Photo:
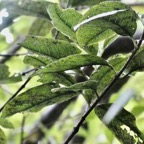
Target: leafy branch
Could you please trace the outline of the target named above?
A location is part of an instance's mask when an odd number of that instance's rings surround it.
[[[26,112],[24,111],[36,112],[45,107],[56,103],[57,105],[47,115],[45,119],[41,118],[41,122],[44,126],[49,128],[52,126],[51,121],[54,123],[70,103],[75,101],[79,95],[82,95],[90,107],[83,116],[68,138],[66,139],[65,144],[68,144],[77,133],[88,115],[95,109],[95,114],[102,120],[103,116],[107,111],[111,104],[101,104],[102,101],[107,103],[111,94],[119,90],[129,78],[131,73],[144,67],[143,57],[144,51],[142,44],[144,37],[144,32],[136,47],[134,36],[137,26],[137,20],[140,19],[138,15],[129,5],[116,1],[100,1],[96,0],[92,1],[87,0],[73,1],[75,0],[60,1],[60,4],[49,2],[39,1],[35,2],[31,1],[20,1],[22,2],[17,1],[9,2],[2,1],[0,7],[2,10],[5,6],[10,16],[4,23],[10,18],[11,20],[6,26],[12,24],[12,18],[18,17],[21,15],[28,15],[37,17],[30,28],[27,36],[21,41],[19,45],[15,44],[14,47],[14,52],[9,52],[6,54],[1,54],[0,56],[3,57],[0,62],[0,83],[5,84],[20,81],[21,77],[33,72],[28,78],[9,100],[1,107],[0,112],[2,112],[1,118],[4,119],[17,113]],[[127,112],[123,109],[119,116],[116,116],[113,120],[112,124],[106,125],[114,134],[118,139],[124,143],[133,143],[134,139],[125,130],[121,130],[121,125],[125,124],[127,126],[136,134],[138,139],[144,141],[142,134],[135,125],[135,118],[131,113]],[[33,68],[24,72],[17,79],[17,75],[10,77],[9,67],[3,63],[11,57],[22,55],[15,52],[22,47],[32,52],[31,55],[25,55],[23,62],[27,65],[31,65]],[[31,88],[23,92],[21,92],[31,79],[31,78],[37,76],[38,80],[41,84]],[[38,138],[34,140],[36,143],[44,137],[42,129],[36,128]],[[23,143],[24,124],[22,124],[21,139],[21,143]],[[84,13],[81,13],[81,9],[85,9],[85,5],[91,8]],[[116,129],[123,134],[118,134],[112,129]],[[28,136],[25,142],[29,142],[29,136]],[[127,120],[132,121],[131,124],[127,123]],[[70,5],[76,9],[68,8]],[[66,6],[66,10],[60,6]],[[129,140],[125,142],[127,136]],[[102,40],[103,45],[100,44]],[[57,115],[52,116],[53,113]],[[116,54],[122,54],[122,56]]]
[[[137,46],[138,47],[134,49],[131,55],[126,63],[117,75],[116,74],[114,78],[111,82],[102,93],[95,101],[92,105],[82,117],[78,124],[77,123],[76,127],[74,127],[73,131],[70,135],[66,140],[64,143],[64,144],[68,144],[75,135],[79,130],[81,126],[85,120],[86,118],[95,107],[104,97],[108,91],[115,83],[120,77],[121,75],[132,60],[135,55],[140,48],[143,40],[144,38],[144,31],[142,35],[142,36]]]

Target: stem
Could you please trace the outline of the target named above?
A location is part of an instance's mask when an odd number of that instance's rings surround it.
[[[21,73],[22,76],[24,76],[34,71],[37,71],[39,69],[34,68],[32,69],[31,69],[27,71]]]
[[[30,76],[25,82],[16,92],[13,96],[9,98],[7,102],[0,108],[0,113],[8,103],[17,96],[18,93],[23,89],[24,89],[27,84],[31,79],[33,77]]]
[[[92,105],[82,117],[80,121],[79,122],[76,127],[74,127],[73,131],[69,136],[64,143],[64,144],[68,144],[71,140],[76,134],[79,130],[82,124],[90,113],[95,107],[104,97],[108,91],[115,83],[119,78],[125,69],[131,61],[141,46],[144,36],[144,31],[142,35],[142,36],[138,44],[136,49],[134,49],[131,55],[124,66],[123,67],[117,75],[116,74],[114,78],[111,82],[102,93],[100,97],[97,99],[95,101]]]
[[[21,133],[20,144],[23,144],[24,136],[24,128],[26,117],[27,116],[23,115],[21,127]]]
[[[59,31],[56,31],[56,33],[54,39],[58,39],[59,33]]]
[[[70,4],[70,0],[68,0],[67,3],[66,8],[68,8]]]
[[[21,56],[29,54],[30,53],[24,53],[20,54],[0,54],[0,57],[10,57],[17,56]]]
[[[18,38],[9,48],[9,50],[6,55],[7,55],[7,56],[3,56],[2,60],[1,58],[0,60],[0,64],[2,64],[9,60],[14,54],[15,56],[15,54],[19,49],[20,51],[21,46],[16,43],[18,43],[22,42],[24,40],[24,36],[22,36],[18,37]],[[1,54],[1,56],[2,56],[2,55]],[[12,56],[10,56],[10,55],[11,55]],[[8,55],[9,55],[9,56],[8,56]]]

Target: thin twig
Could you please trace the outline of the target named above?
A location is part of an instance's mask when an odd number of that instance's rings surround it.
[[[19,56],[28,55],[30,53],[22,53],[20,54],[0,54],[0,57],[8,57]]]
[[[8,103],[17,96],[18,93],[23,89],[24,89],[27,84],[31,79],[33,77],[30,76],[25,82],[16,92],[13,96],[9,98],[7,102],[0,108],[0,113]]]
[[[57,29],[54,39],[58,39],[59,33],[60,33]]]
[[[24,128],[26,117],[27,116],[23,115],[21,127],[21,133],[20,144],[23,144],[24,138]]]
[[[70,135],[66,140],[64,143],[64,144],[68,144],[71,140],[76,134],[79,130],[82,124],[85,120],[86,118],[95,107],[104,97],[108,91],[115,83],[119,78],[125,69],[131,61],[141,46],[144,36],[144,31],[142,35],[142,36],[138,44],[136,49],[134,49],[131,55],[126,63],[117,75],[115,75],[114,79],[113,79],[109,85],[108,85],[99,98],[95,100],[95,101],[92,105],[83,116],[79,122],[76,127],[74,127],[73,131]]]
[[[144,7],[144,3],[142,2],[138,2],[136,3],[132,3],[127,5],[133,6],[137,6]]]
[[[17,96],[20,91],[25,88],[25,87],[32,78],[32,75],[30,75],[26,81],[24,83],[16,92],[13,96],[9,98],[7,102],[0,108],[0,112],[2,112],[2,111],[7,104],[13,99]],[[37,70],[36,68],[34,72],[38,71]]]
[[[6,55],[14,55],[19,49],[20,51],[21,46],[16,43],[18,43],[22,42],[24,40],[24,36],[19,36],[21,37],[17,37],[19,38],[8,48],[9,50]],[[4,58],[0,59],[0,64],[4,63],[9,60],[12,56],[8,56],[6,57],[7,56],[3,57]]]
[[[68,0],[67,3],[66,8],[68,8],[70,4],[70,0]]]
[[[37,71],[39,69],[34,68],[32,69],[31,69],[21,73],[22,76],[24,76],[34,71]]]

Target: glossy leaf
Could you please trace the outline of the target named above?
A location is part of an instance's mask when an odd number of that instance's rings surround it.
[[[54,58],[58,58],[67,57],[65,56],[81,53],[81,51],[75,46],[74,45],[64,41],[50,39],[39,37],[31,36],[27,36],[24,41],[20,45],[24,47],[29,50],[33,51],[33,52],[47,56],[49,56]]]
[[[13,129],[14,127],[12,123],[8,120],[1,117],[0,118],[0,126],[4,127],[5,128]]]
[[[120,142],[126,144],[136,143],[140,144],[144,143],[144,136],[137,127],[136,124],[136,120],[133,114],[132,114],[124,109],[122,109],[122,111],[108,124],[105,123],[105,124],[113,133]],[[100,118],[101,121],[103,117],[111,105],[112,104],[101,104],[103,105],[96,106],[95,111],[96,115]]]
[[[59,85],[51,84],[42,84],[44,85],[37,86],[26,91],[20,94],[15,98],[8,103],[4,108],[2,112],[2,117],[5,117],[13,115],[13,114],[22,112],[27,111],[37,111],[46,106],[51,105],[55,103],[58,103],[66,101],[77,95],[74,91],[62,92],[53,93],[51,90],[52,89],[58,86]]]
[[[67,56],[66,58],[62,58],[48,65],[44,68],[38,71],[38,73],[54,72],[60,72],[68,70],[70,70],[84,66],[91,65],[108,65],[108,64],[103,58],[92,55],[82,54],[77,54],[75,55]]]
[[[8,144],[6,142],[6,138],[4,133],[0,127],[0,144]]]
[[[66,91],[70,90],[77,91],[81,91],[87,89],[91,89],[95,91],[97,86],[97,82],[93,80],[87,80],[89,81],[81,82],[77,83],[72,85],[68,87],[56,88],[52,90],[56,92],[59,91]]]
[[[79,12],[73,9],[69,9],[63,10],[57,5],[59,4],[51,4],[47,7],[49,8],[47,9],[51,19],[52,19],[52,21],[54,25],[58,30],[59,31],[69,37],[70,39],[75,40],[76,38],[75,31],[74,33],[73,26],[76,25],[79,20],[82,16]]]
[[[112,30],[121,35],[127,35],[131,36],[135,33],[136,27],[136,20],[138,16],[136,14],[129,6],[119,2],[115,2],[109,1],[111,2],[103,2],[93,7],[87,12],[84,15],[80,20],[79,23],[97,16],[101,15],[101,17],[99,18],[94,19],[90,21],[89,22],[79,26],[77,31],[76,34],[78,42],[80,46],[91,45],[95,43],[99,40],[101,40],[112,36],[113,33],[110,31]],[[109,12],[110,14],[111,15],[106,16]],[[113,14],[110,13],[115,13]]]

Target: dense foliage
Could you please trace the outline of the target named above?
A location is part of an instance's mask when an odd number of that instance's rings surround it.
[[[64,110],[67,110],[67,114],[72,110],[77,103],[80,111],[83,111],[83,116],[78,118],[78,123],[74,129],[65,126],[68,132],[74,131],[69,135],[64,132],[60,133],[62,138],[57,138],[56,143],[68,143],[72,140],[72,143],[100,143],[97,137],[94,141],[87,140],[94,134],[87,135],[87,132],[94,133],[93,131],[97,131],[96,137],[101,136],[101,132],[98,128],[92,130],[93,125],[100,125],[98,118],[113,134],[121,143],[128,144],[140,144],[144,143],[144,136],[141,130],[136,125],[136,118],[142,114],[144,106],[140,88],[143,84],[137,75],[143,72],[144,62],[143,58],[144,54],[144,47],[142,42],[144,38],[143,29],[143,16],[139,14],[129,5],[115,0],[111,1],[105,0],[72,0],[66,1],[62,0],[54,2],[44,0],[36,1],[28,0],[30,1],[20,0],[8,1],[2,0],[0,3],[1,12],[6,10],[9,17],[2,17],[2,22],[0,26],[0,30],[3,31],[8,28],[12,31],[14,38],[18,40],[11,45],[6,43],[3,36],[0,37],[2,43],[2,47],[9,47],[0,50],[2,58],[0,60],[0,69],[1,99],[3,103],[0,110],[1,114],[0,121],[0,143],[5,144],[7,139],[4,133],[5,128],[14,129],[13,124],[17,122],[10,117],[16,119],[20,117],[15,115],[22,112],[23,116],[23,121],[21,133],[21,143],[29,144],[38,143],[44,139],[52,143],[48,136],[46,128],[53,129],[52,125],[62,116]],[[24,139],[24,121],[28,112],[28,117],[32,117],[34,112],[39,113],[43,108],[53,104],[57,104],[49,112],[46,117],[41,119],[42,123],[31,135],[26,134],[27,138]],[[12,90],[11,98],[4,98],[6,95],[3,88],[16,85]],[[82,98],[86,101],[88,109],[85,112],[82,110],[85,104],[80,104],[79,102]],[[109,136],[109,132],[106,132],[106,142],[112,143],[114,139]],[[123,107],[128,103],[134,103],[128,111]],[[15,74],[14,67],[17,67],[18,74]],[[16,18],[21,18],[19,21],[15,22]],[[119,90],[126,84],[127,84],[123,90]],[[26,71],[21,73],[24,69],[28,69]],[[135,117],[131,112],[136,113]],[[23,28],[18,28],[21,24]],[[14,144],[18,141],[13,140]],[[17,36],[21,34],[26,36]],[[131,85],[134,80],[135,84]],[[19,50],[19,54],[15,53]],[[71,108],[67,107],[71,104]],[[75,136],[78,132],[79,136]],[[115,92],[115,97],[112,97]]]

